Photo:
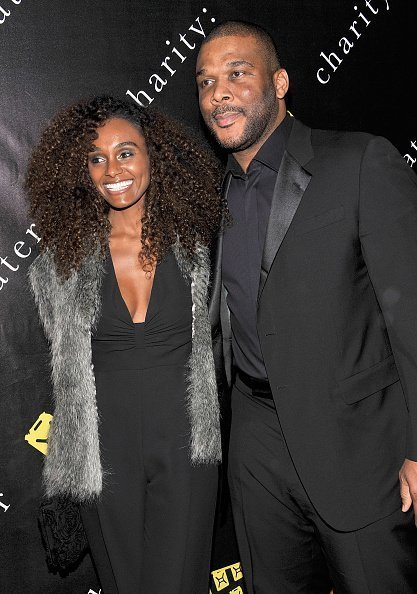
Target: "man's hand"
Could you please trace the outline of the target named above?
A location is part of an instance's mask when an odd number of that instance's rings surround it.
[[[400,487],[400,492],[402,503],[402,511],[405,512],[409,510],[412,504],[413,505],[415,522],[417,527],[417,462],[407,459],[406,458],[399,473]]]

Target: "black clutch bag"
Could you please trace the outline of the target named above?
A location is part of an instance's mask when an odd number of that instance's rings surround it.
[[[54,572],[67,573],[75,568],[83,558],[88,549],[88,544],[84,529],[78,504],[68,499],[60,498],[53,498],[41,503],[38,521],[46,554],[46,559],[49,569]]]

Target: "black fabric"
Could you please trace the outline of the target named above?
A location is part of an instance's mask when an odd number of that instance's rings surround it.
[[[233,221],[232,226],[225,231],[224,238],[222,266],[223,281],[227,291],[227,302],[231,315],[232,339],[234,359],[237,367],[251,376],[266,379],[267,375],[262,356],[257,329],[257,302],[260,279],[262,257],[273,195],[278,173],[288,137],[292,126],[292,118],[288,115],[262,146],[251,162],[245,174],[232,155],[229,156],[226,174],[231,175],[230,185],[227,196],[228,206]]]
[[[271,399],[273,398],[272,393],[269,382],[266,380],[261,380],[248,375],[241,370],[237,369],[236,374],[239,378],[251,391],[252,395]]]
[[[417,591],[417,533],[411,511],[402,514],[399,503],[395,512],[359,530],[348,532],[340,532],[329,527],[316,512],[295,470],[272,402],[254,396],[238,378],[232,396],[232,427],[230,439],[229,466],[230,487],[236,530],[247,588],[250,594],[269,594],[277,592],[284,594],[327,594],[333,585],[337,594],[411,594]]]
[[[47,564],[50,570],[64,575],[77,567],[88,550],[88,544],[82,522],[78,504],[68,499],[57,497],[42,501],[39,512],[38,521],[44,547],[45,547]]]
[[[417,351],[413,304],[417,290],[416,276],[410,274],[417,262],[417,194],[416,177],[393,146],[385,139],[362,133],[313,130],[295,119],[273,197],[276,216],[268,228],[264,251],[268,268],[259,299],[257,326],[263,355],[279,419],[291,457],[305,489],[319,515],[334,529],[348,531],[359,529],[393,513],[398,507],[400,499],[398,473],[406,457],[417,460],[417,401],[414,397],[417,373],[412,354]],[[216,307],[223,309],[218,315],[227,336],[230,330],[215,270],[216,285],[213,290],[212,319],[216,319]],[[230,364],[230,346],[224,341],[224,364]],[[279,208],[284,199],[288,208]]]
[[[145,322],[134,324],[122,298],[110,257],[106,263],[106,274],[102,289],[102,312],[92,343],[100,426],[100,436],[105,477],[103,494],[96,506],[83,506],[83,514],[92,552],[104,592],[113,592],[116,584],[118,594],[171,592],[175,594],[207,594],[209,581],[211,547],[219,468],[213,465],[191,466],[189,447],[190,428],[186,410],[186,391],[185,370],[191,347],[191,287],[181,276],[173,254],[169,254],[157,267]],[[99,570],[106,562],[108,556],[111,569]]]

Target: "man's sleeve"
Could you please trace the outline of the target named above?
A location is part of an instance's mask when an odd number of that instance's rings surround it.
[[[394,356],[407,402],[409,414],[406,457],[417,462],[417,177],[398,152],[385,138],[374,137],[369,142],[363,156],[360,174],[359,231],[364,259],[385,320]]]

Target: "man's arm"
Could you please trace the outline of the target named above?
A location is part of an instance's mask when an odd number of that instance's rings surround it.
[[[359,228],[363,255],[385,320],[396,363],[407,402],[408,412],[406,459],[399,473],[402,508],[406,512],[412,505],[417,519],[417,178],[395,148],[384,138],[373,138],[369,143],[363,157],[360,178],[360,191]]]

